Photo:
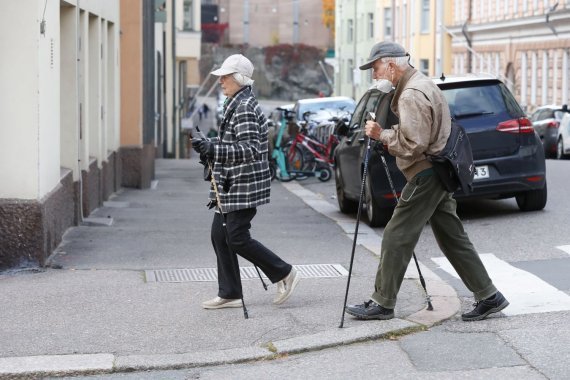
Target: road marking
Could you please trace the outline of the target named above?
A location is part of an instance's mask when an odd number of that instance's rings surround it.
[[[503,312],[507,315],[515,315],[570,310],[570,296],[554,287],[533,274],[515,267],[491,254],[481,254],[480,256],[489,274],[495,285],[505,296],[509,300],[510,304]],[[445,257],[431,258],[440,268],[457,278],[459,277],[449,262]]]
[[[557,248],[569,254],[570,254],[570,245],[564,245],[563,246],[559,246],[555,247]]]

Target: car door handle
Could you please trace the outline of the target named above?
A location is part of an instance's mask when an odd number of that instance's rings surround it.
[[[360,144],[364,144],[365,143],[365,139],[366,138],[362,137],[358,139],[358,141]]]

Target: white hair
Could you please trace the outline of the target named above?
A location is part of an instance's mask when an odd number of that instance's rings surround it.
[[[409,60],[409,56],[405,56],[401,57],[387,57],[381,58],[382,62],[386,63],[391,62],[395,65],[400,68],[405,68],[408,64]]]
[[[244,86],[252,85],[254,82],[252,79],[242,74],[238,73],[233,73],[232,75],[237,84],[243,87]]]

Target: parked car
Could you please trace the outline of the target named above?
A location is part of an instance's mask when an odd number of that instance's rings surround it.
[[[566,111],[561,121],[558,129],[557,150],[556,155],[558,159],[565,159],[570,157],[570,112],[566,106]]]
[[[295,104],[292,111],[296,120],[299,122],[303,121],[303,115],[308,112],[314,115],[325,115],[322,117],[327,117],[334,116],[330,113],[341,113],[345,111],[352,113],[356,107],[356,103],[351,97],[345,97],[339,96],[337,97],[324,97],[298,100]],[[327,113],[322,111],[327,110]]]
[[[560,124],[565,112],[562,106],[558,105],[547,105],[538,108],[533,113],[530,118],[534,128],[538,134],[544,146],[545,153],[547,157],[555,157],[557,152],[557,146],[559,133],[558,132]]]
[[[473,193],[455,193],[456,199],[477,198],[500,199],[514,197],[521,211],[542,210],[546,205],[547,193],[544,151],[538,135],[534,130],[530,121],[505,85],[498,79],[474,76],[433,79],[444,93],[449,105],[451,114],[466,130],[471,142],[476,170]],[[357,210],[360,193],[366,142],[364,130],[365,118],[369,111],[376,112],[377,120],[382,125],[388,127],[398,122],[388,107],[393,94],[385,94],[371,88],[360,100],[354,112],[347,131],[340,131],[343,136],[335,154],[335,176],[337,197],[340,210],[346,214]],[[390,218],[396,203],[377,149],[372,148],[365,187],[365,209],[371,226],[384,225]],[[400,193],[406,181],[396,166],[394,156],[384,153],[396,192]]]

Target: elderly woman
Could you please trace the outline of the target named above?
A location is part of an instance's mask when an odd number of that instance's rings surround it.
[[[223,93],[227,98],[224,107],[224,118],[218,128],[218,137],[208,140],[193,140],[192,144],[195,150],[212,164],[212,173],[218,186],[220,203],[214,216],[211,231],[211,239],[217,258],[218,280],[219,287],[218,296],[202,303],[205,309],[216,309],[241,306],[242,291],[238,269],[237,253],[257,266],[264,272],[272,283],[277,283],[277,294],[274,299],[274,304],[281,304],[289,298],[299,281],[299,276],[295,269],[266,247],[251,237],[249,230],[258,206],[268,203],[270,199],[270,176],[268,160],[268,120],[261,110],[251,88],[252,83],[253,65],[246,57],[238,53],[228,57],[219,69],[212,72],[219,80]],[[209,196],[212,204],[217,201],[212,188]],[[224,216],[226,224],[224,229]]]

